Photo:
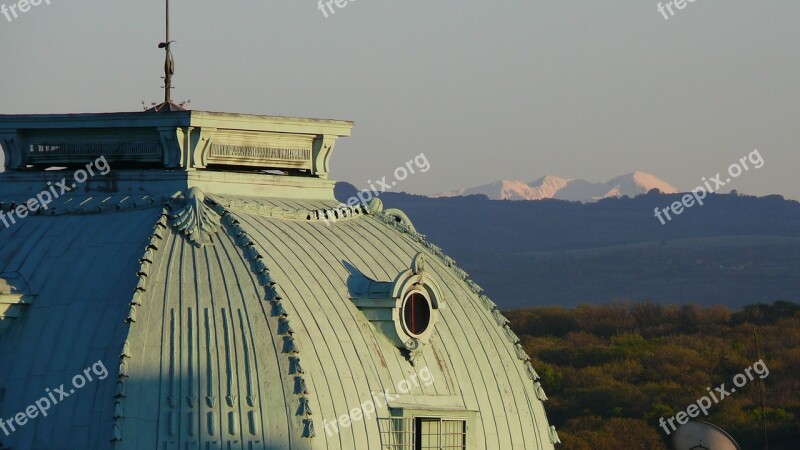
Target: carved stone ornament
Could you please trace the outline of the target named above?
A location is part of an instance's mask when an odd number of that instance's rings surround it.
[[[185,195],[183,207],[175,214],[171,216],[172,224],[178,232],[182,233],[196,246],[201,247],[211,243],[211,236],[217,232],[220,226],[220,216],[210,207],[204,203],[205,195],[199,188],[193,187],[188,190]]]

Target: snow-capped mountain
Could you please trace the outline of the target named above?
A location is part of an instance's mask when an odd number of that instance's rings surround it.
[[[632,197],[646,193],[652,189],[657,189],[663,193],[674,193],[679,192],[676,188],[655,176],[644,172],[635,172],[630,174],[617,177],[605,183],[595,183],[584,180],[563,178],[555,176],[546,176],[528,183],[518,180],[502,180],[480,186],[436,194],[434,197],[446,197],[476,195],[486,195],[489,199],[518,200],[538,200],[551,198],[571,201],[590,202],[609,197],[628,196]]]

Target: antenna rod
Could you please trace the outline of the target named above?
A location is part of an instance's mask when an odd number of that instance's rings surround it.
[[[174,73],[174,61],[170,47],[171,44],[169,30],[169,0],[166,0],[166,40],[158,46],[164,48],[166,53],[165,58],[165,63],[164,67],[165,73],[164,81],[165,85],[165,103],[168,104],[172,102],[171,97],[171,80]]]
[[[158,112],[185,111],[184,105],[189,102],[184,102],[179,105],[173,103],[171,96],[172,84],[172,77],[175,72],[175,64],[171,50],[171,45],[174,41],[170,40],[170,4],[169,0],[165,0],[165,41],[159,43],[157,48],[165,50],[164,75],[164,101],[147,110]]]

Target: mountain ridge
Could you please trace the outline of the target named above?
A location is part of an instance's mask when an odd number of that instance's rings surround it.
[[[632,197],[646,193],[653,189],[658,189],[661,193],[668,194],[678,193],[678,189],[672,185],[652,174],[640,171],[630,173],[616,177],[606,182],[591,182],[586,180],[547,175],[530,182],[525,182],[521,180],[500,180],[478,186],[439,193],[430,196],[434,198],[453,197],[475,195],[483,195],[492,200],[534,200],[553,199],[573,201],[579,201],[583,203],[595,202],[604,198],[625,196]]]
[[[669,305],[691,301],[706,305],[722,304],[732,307],[778,300],[800,300],[800,222],[800,202],[777,195],[758,197],[733,193],[708,195],[702,207],[695,207],[663,226],[654,216],[653,210],[680,200],[683,194],[661,194],[654,191],[634,197],[608,198],[589,203],[550,199],[538,201],[493,201],[482,195],[435,198],[398,192],[386,192],[379,195],[385,207],[399,209],[409,216],[416,229],[457,261],[501,308],[553,305],[574,306],[584,303],[596,304],[622,299],[655,301]],[[336,186],[336,197],[341,200],[354,196],[358,191],[352,184],[339,182]]]

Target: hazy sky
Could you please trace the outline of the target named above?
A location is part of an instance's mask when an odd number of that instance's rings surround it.
[[[411,1],[355,0],[326,19],[313,0],[259,1],[172,0],[174,52],[177,66],[173,97],[192,100],[191,109],[354,120],[354,135],[339,142],[333,156],[333,177],[365,188],[366,180],[392,176],[394,169],[424,151],[432,169],[400,183],[396,189],[416,193],[431,193],[503,179],[533,180],[546,174],[600,181],[637,170],[650,172],[686,191],[758,148],[766,164],[743,174],[727,187],[756,195],[776,193],[800,199],[798,136],[800,132],[800,3],[796,0],[754,1],[698,0],[665,21],[652,0],[578,1]],[[100,112],[140,110],[142,100],[149,102],[162,98],[163,52],[155,47],[163,37],[163,0],[112,1],[104,0],[48,0],[10,22],[0,15],[0,113]]]

